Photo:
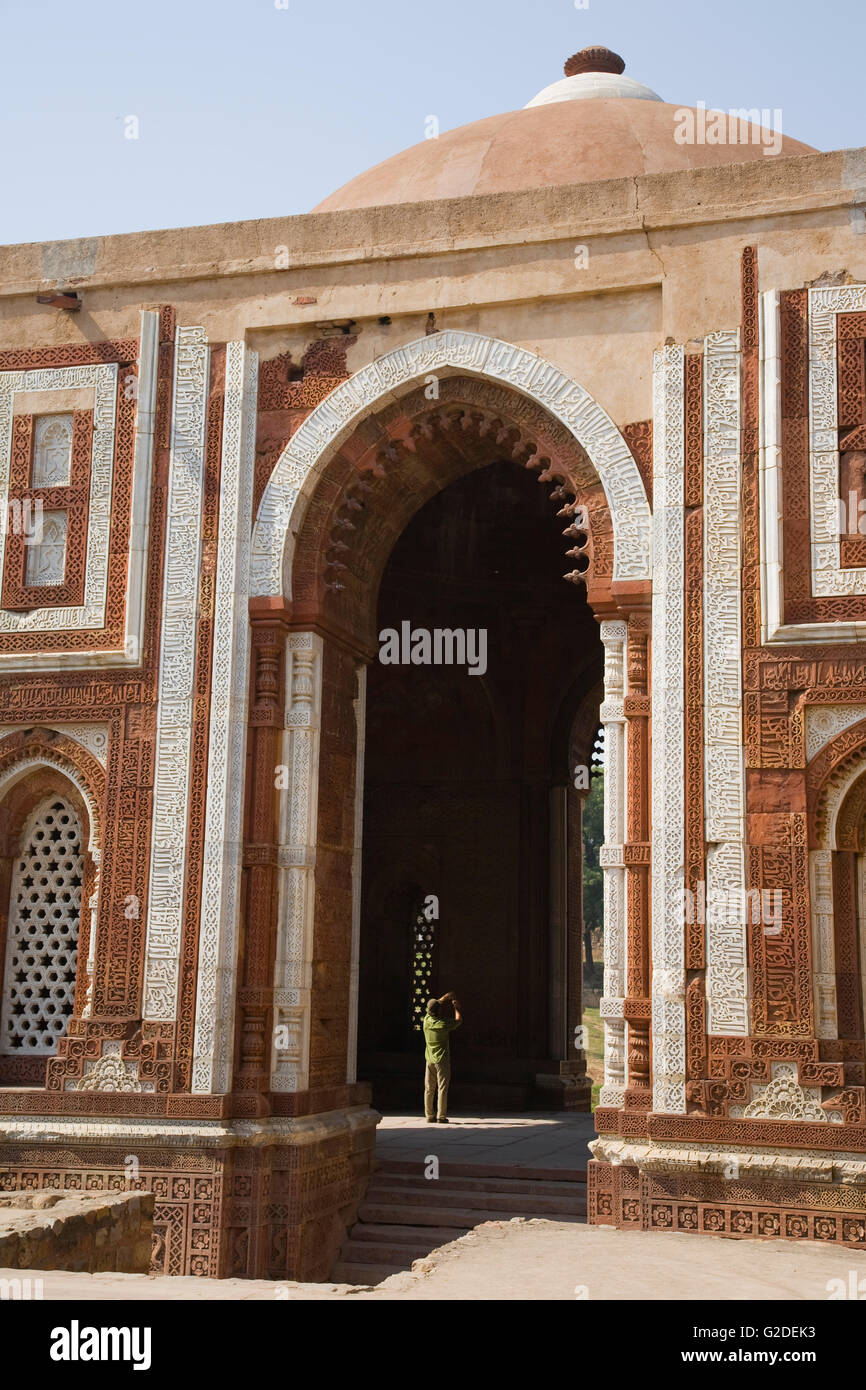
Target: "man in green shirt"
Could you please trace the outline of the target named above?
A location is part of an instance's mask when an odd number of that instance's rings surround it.
[[[439,999],[429,999],[423,1025],[425,1044],[425,1115],[428,1123],[448,1123],[447,1113],[447,1102],[450,1077],[450,1033],[462,1023],[462,1017],[458,1002],[453,992],[448,992]],[[449,1019],[442,1017],[442,1005],[448,1002],[452,1002],[455,1018]],[[438,1108],[434,1115],[438,1095]]]

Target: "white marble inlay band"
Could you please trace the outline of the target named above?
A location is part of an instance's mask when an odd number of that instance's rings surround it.
[[[174,390],[167,502],[166,540],[154,782],[152,843],[148,900],[143,1015],[146,1020],[169,1021],[175,1018],[183,914],[196,644],[195,639],[199,594],[209,353],[203,328],[177,327]]]
[[[654,353],[654,480],[652,640],[652,986],[653,1104],[655,1110],[679,1113],[685,1112],[686,1033],[685,1012],[685,933],[682,890],[685,860],[685,733],[684,710],[685,658],[685,542],[684,521],[685,455],[685,368],[683,347],[668,346]]]
[[[707,992],[708,1032],[718,1034],[749,1034],[749,1013],[745,878],[745,781],[742,718],[742,538],[741,381],[739,332],[720,332],[709,335],[705,342],[704,589],[705,655],[704,659],[705,741]]]
[[[254,467],[258,356],[235,342],[227,344],[226,357],[218,548],[216,575],[205,838],[192,1091],[221,1093],[230,1089],[241,874],[242,817],[248,699],[249,625],[247,584]]]

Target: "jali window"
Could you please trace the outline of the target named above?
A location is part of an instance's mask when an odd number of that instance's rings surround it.
[[[18,853],[13,863],[7,932],[2,1011],[0,1018],[0,1053],[7,1055],[46,1055],[55,1052],[58,1039],[64,1035],[74,1004],[83,875],[82,831],[76,813],[66,800],[55,795],[44,800],[32,813],[26,825]]]
[[[414,1031],[421,1031],[426,1010],[426,1004],[431,995],[434,966],[435,921],[428,921],[422,908],[415,912],[413,935],[412,973],[413,981],[412,1019]]]

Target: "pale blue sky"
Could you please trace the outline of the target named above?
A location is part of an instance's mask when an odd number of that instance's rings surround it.
[[[581,10],[570,0],[146,0],[0,0],[0,126],[4,166],[0,197],[0,242],[35,241],[302,213],[361,170],[422,139],[427,115],[436,114],[443,130],[520,106],[561,74],[565,57],[589,43],[604,43],[624,55],[627,73],[677,104],[782,108],[784,132],[824,150],[866,144],[862,67],[866,25],[864,0],[723,0],[592,0]],[[140,139],[123,138],[126,116],[140,120]]]

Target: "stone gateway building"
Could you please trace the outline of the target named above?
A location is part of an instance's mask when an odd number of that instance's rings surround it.
[[[326,1279],[370,1174],[378,1104],[421,1104],[417,1007],[430,991],[457,987],[467,1011],[454,1097],[489,1110],[589,1108],[581,1035],[581,778],[604,726],[605,1070],[590,1177],[590,1221],[627,1227],[825,1240],[866,1249],[864,1018],[866,913],[866,153],[819,153],[781,133],[774,113],[683,110],[624,75],[616,54],[592,48],[527,107],[432,138],[360,176],[308,216],[5,249],[0,336],[0,867],[0,1186],[153,1190],[158,1271]]]

